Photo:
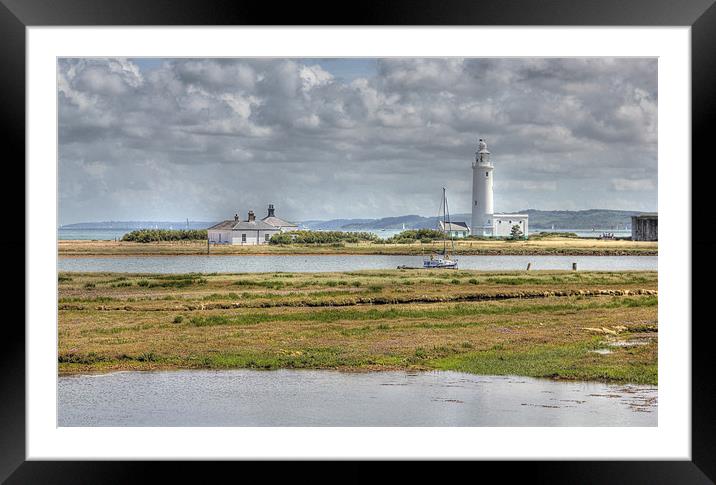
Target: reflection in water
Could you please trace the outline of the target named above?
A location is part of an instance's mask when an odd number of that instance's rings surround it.
[[[166,273],[212,272],[232,273],[255,272],[326,272],[377,269],[394,269],[398,266],[422,266],[422,256],[356,255],[300,255],[242,256],[207,255],[201,256],[93,257],[62,257],[58,259],[58,271]],[[460,269],[485,270],[524,270],[530,262],[532,270],[572,270],[572,263],[577,263],[579,270],[615,271],[630,270],[657,271],[658,256],[469,256],[457,256]]]
[[[153,372],[121,372],[109,374],[60,377],[58,381],[58,426],[657,426],[657,389],[651,386],[617,385],[589,382],[566,382],[510,376],[479,376],[454,372],[383,372],[349,373],[332,371],[294,370],[263,371],[247,370],[188,370]]]

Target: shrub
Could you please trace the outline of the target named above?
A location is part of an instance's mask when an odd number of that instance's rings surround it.
[[[182,322],[184,318],[182,315],[178,315],[173,319],[173,323],[178,324],[182,323]]]
[[[415,230],[405,230],[387,239],[386,242],[391,243],[410,243],[418,241],[422,243],[429,243],[438,240],[442,240],[445,236],[443,232],[433,229],[419,229]]]
[[[378,236],[372,233],[366,232],[319,231],[293,231],[289,233],[281,233],[273,235],[269,241],[270,244],[329,244],[333,245],[347,243],[372,242],[376,242],[380,240]]]
[[[510,238],[514,240],[523,238],[523,233],[520,227],[520,225],[516,224],[511,227],[511,229]]]
[[[179,230],[157,229],[142,229],[129,232],[122,237],[122,241],[127,241],[145,243],[159,241],[201,240],[205,240],[209,237],[207,230]]]

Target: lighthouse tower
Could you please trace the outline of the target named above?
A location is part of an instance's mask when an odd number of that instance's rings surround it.
[[[479,236],[492,236],[493,234],[493,165],[490,159],[490,153],[487,148],[486,140],[480,139],[478,145],[478,149],[475,160],[472,165],[473,171],[473,181],[471,234]]]

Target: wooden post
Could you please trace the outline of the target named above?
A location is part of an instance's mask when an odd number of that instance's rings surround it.
[[[577,264],[578,263],[574,262],[572,264],[572,270],[575,271],[577,270]]]
[[[207,240],[207,254],[210,254],[210,241],[208,237]]]
[[[528,263],[526,270],[529,271],[531,267],[531,263],[532,262]]]

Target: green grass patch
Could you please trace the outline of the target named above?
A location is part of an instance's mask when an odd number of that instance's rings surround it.
[[[483,375],[515,375],[580,380],[602,380],[631,382],[656,385],[658,381],[657,364],[647,359],[634,359],[622,358],[618,353],[599,355],[589,351],[604,347],[597,338],[593,340],[569,345],[538,345],[526,350],[506,350],[497,346],[485,351],[463,353],[427,361],[426,365],[436,369],[457,371]]]

